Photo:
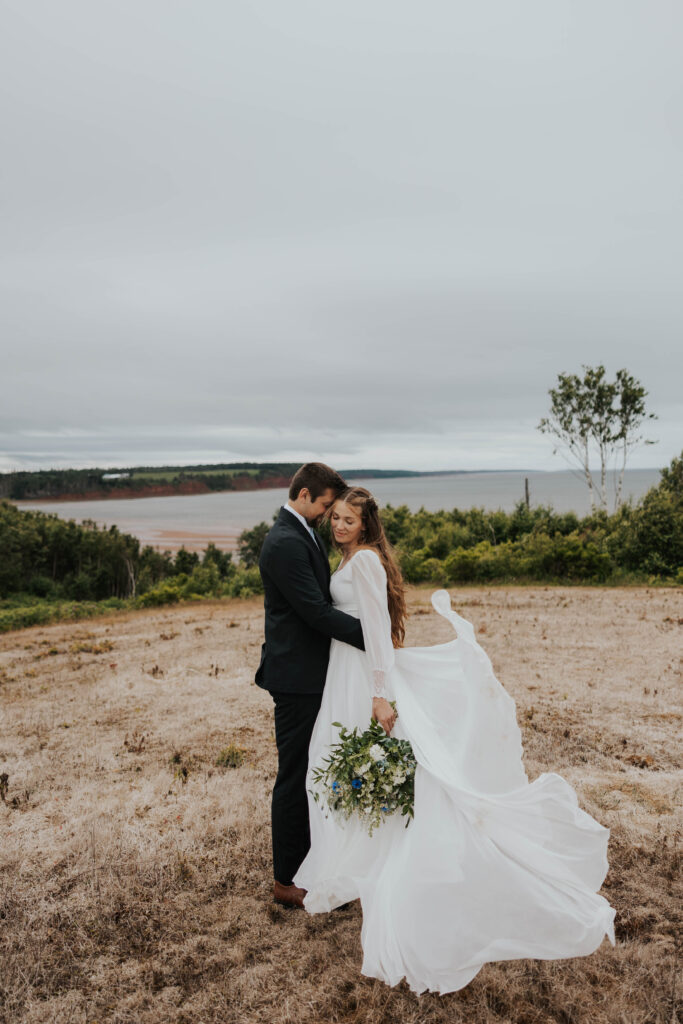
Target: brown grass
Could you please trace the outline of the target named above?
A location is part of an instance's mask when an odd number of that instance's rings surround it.
[[[681,592],[664,589],[503,588],[453,590],[455,604],[480,630],[499,677],[516,699],[529,776],[556,769],[574,784],[584,807],[612,829],[606,894],[617,910],[617,947],[606,943],[591,957],[556,962],[522,961],[489,965],[459,994],[415,997],[403,984],[394,989],[360,976],[359,905],[314,917],[271,904],[269,797],[276,762],[270,698],[251,683],[261,640],[262,602],[220,602],[127,614],[91,623],[38,627],[0,637],[0,1021],[141,1024],[394,1024],[513,1022],[517,1024],[676,1024],[682,995],[675,976],[676,933],[680,932],[681,728]],[[429,592],[412,590],[408,643],[428,644],[450,638],[449,626],[428,611]]]

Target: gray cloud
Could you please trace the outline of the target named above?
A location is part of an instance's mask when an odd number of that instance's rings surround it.
[[[0,252],[3,399],[0,414],[0,466],[324,457],[342,464],[412,465],[418,468],[561,467],[535,428],[558,372],[604,361],[611,373],[624,365],[648,387],[659,444],[634,456],[634,465],[663,465],[682,447],[683,413],[680,400],[682,311],[678,277],[683,255],[680,6],[669,3],[486,4],[379,2],[369,7],[201,2],[92,3],[5,0],[1,47],[4,210]]]

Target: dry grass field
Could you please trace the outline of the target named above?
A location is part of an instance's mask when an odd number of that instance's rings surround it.
[[[675,1024],[681,1018],[681,985],[676,987],[675,944],[681,928],[680,846],[683,748],[682,591],[660,589],[528,588],[452,589],[454,606],[474,624],[500,679],[516,699],[528,775],[556,769],[576,787],[582,806],[612,830],[605,894],[617,909],[617,946],[604,945],[591,957],[556,962],[520,961],[489,965],[459,994],[414,996],[404,984],[392,989],[360,975],[360,911],[357,903],[325,916],[285,910],[271,904],[269,797],[276,762],[270,698],[251,683],[262,638],[261,600],[206,603],[24,630],[0,638],[0,1022],[36,1024],[253,1024],[419,1024],[509,1022],[516,1024]],[[423,645],[451,639],[450,627],[430,610],[428,590],[411,590],[408,643]]]

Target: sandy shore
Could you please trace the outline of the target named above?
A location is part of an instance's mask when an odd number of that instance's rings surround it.
[[[160,551],[170,551],[175,554],[182,547],[191,552],[202,553],[210,543],[214,543],[217,548],[223,551],[235,553],[238,549],[238,539],[241,531],[236,529],[219,532],[215,530],[209,530],[205,532],[176,529],[156,529],[146,526],[135,529],[135,535],[140,541],[142,547],[149,545]]]
[[[271,904],[269,797],[276,762],[270,698],[252,683],[262,637],[262,600],[216,602],[132,613],[89,622],[37,627],[0,637],[0,776],[6,773],[0,815],[0,1021],[144,1024],[264,1024],[490,1022],[589,1024],[671,1024],[678,1019],[673,936],[681,924],[679,892],[683,740],[682,664],[683,592],[674,590],[500,587],[451,590],[454,604],[474,624],[500,679],[516,700],[528,775],[557,770],[575,786],[582,806],[612,830],[605,894],[617,909],[617,948],[606,943],[592,957],[558,962],[524,961],[487,965],[465,991],[449,996],[413,996],[403,984],[394,990],[360,976],[359,906],[315,917],[279,909]],[[430,611],[428,590],[411,590],[408,643],[423,645],[452,639],[450,626]],[[218,766],[219,754],[231,744],[245,752],[238,768]]]
[[[242,530],[238,528],[210,526],[203,530],[189,530],[173,525],[163,528],[154,526],[147,520],[123,519],[117,517],[118,521],[116,524],[122,532],[131,534],[139,540],[141,548],[148,545],[161,552],[168,551],[175,555],[181,547],[192,552],[202,553],[210,543],[214,543],[219,550],[235,554],[238,549],[238,540]],[[108,520],[97,517],[96,520],[100,526],[107,528],[112,525]],[[20,507],[28,506],[27,502]]]

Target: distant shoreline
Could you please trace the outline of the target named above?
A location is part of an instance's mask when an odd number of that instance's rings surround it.
[[[291,478],[283,476],[274,476],[261,480],[246,475],[233,478],[235,486],[228,488],[212,489],[199,479],[189,479],[173,484],[150,484],[139,488],[127,487],[97,489],[38,497],[16,498],[8,497],[4,499],[25,505],[57,504],[88,501],[133,500],[141,498],[183,496],[217,493],[234,493],[287,488]],[[449,470],[427,471],[398,470],[394,471],[369,469],[346,471],[346,478],[350,482],[355,480],[425,478],[483,474],[516,473],[534,474],[555,472],[546,470],[517,469]],[[341,470],[342,477],[345,471]]]
[[[7,499],[16,507],[39,514],[53,514],[65,519],[93,520],[106,529],[114,526],[161,550],[178,550],[181,546],[202,551],[210,541],[225,551],[234,551],[240,533],[261,522],[270,523],[274,514],[286,500],[287,487],[203,492],[194,494],[159,494],[171,485],[158,481],[156,493],[148,496],[149,500],[116,500],[116,491],[102,500],[76,500],[73,496],[52,500],[48,497],[32,499]],[[409,477],[356,478],[352,483],[370,488],[381,506],[406,506],[414,513],[423,507],[427,511],[478,508],[512,510],[525,497],[524,478],[529,477],[530,506],[549,505],[559,514],[573,512],[580,516],[588,515],[590,507],[586,485],[568,470],[503,471],[438,473]],[[660,470],[627,470],[624,487],[625,495],[636,501],[658,480]]]
[[[131,500],[141,498],[182,496],[194,496],[202,494],[223,493],[235,493],[260,490],[276,489],[288,486],[289,478],[279,477],[261,481],[251,479],[243,485],[217,490],[213,490],[199,480],[190,480],[174,485],[149,485],[139,488],[123,488],[103,490],[94,490],[34,498],[6,499],[17,503],[34,505],[90,501]]]
[[[289,487],[290,476],[271,476],[261,480],[248,476],[233,477],[234,486],[215,489],[198,479],[180,480],[177,484],[167,483],[146,484],[141,487],[123,487],[85,490],[81,492],[55,496],[47,495],[41,498],[3,498],[17,505],[66,505],[79,502],[100,502],[133,501],[138,498],[179,498],[203,495],[245,494],[257,490],[279,490]],[[358,480],[391,480],[426,479],[451,476],[493,476],[512,472],[529,476],[551,476],[555,473],[568,473],[570,469],[523,469],[440,469],[422,472],[415,470],[339,470],[349,483]],[[661,472],[655,467],[634,466],[628,468],[627,473],[640,472]],[[616,475],[615,470],[609,470],[608,479]]]

